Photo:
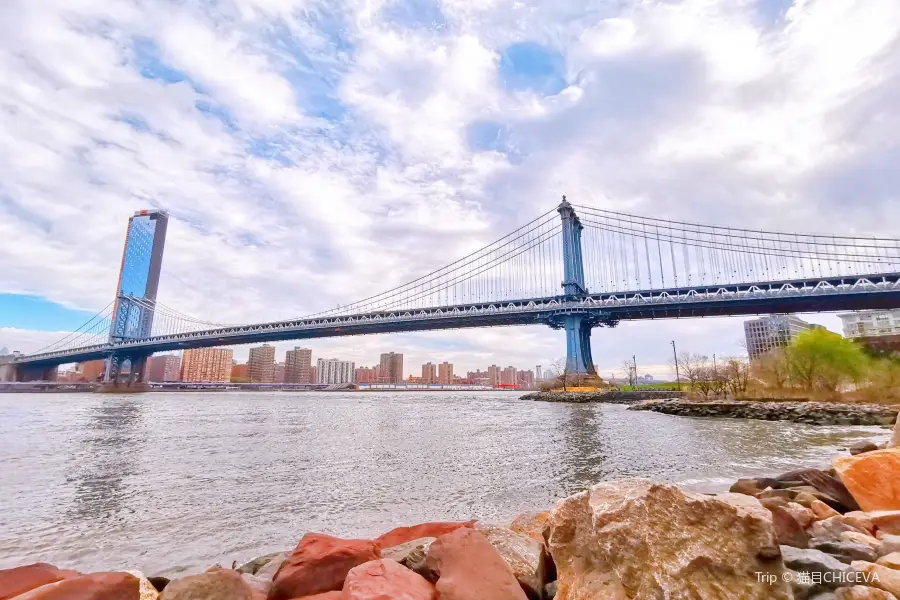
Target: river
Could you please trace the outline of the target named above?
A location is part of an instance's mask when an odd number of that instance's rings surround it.
[[[678,483],[699,491],[722,491],[738,476],[774,474],[799,466],[823,466],[855,439],[887,439],[887,429],[860,426],[818,427],[776,422],[688,418],[633,411],[614,405],[569,405],[522,401],[512,392],[319,392],[297,393],[275,392],[175,392],[125,396],[94,394],[0,394],[0,568],[39,561],[82,570],[142,569],[147,574],[175,575],[292,547],[305,531],[318,531],[347,536],[373,536],[394,526],[432,520],[507,519],[524,510],[548,508],[555,500],[601,480],[637,476]]]

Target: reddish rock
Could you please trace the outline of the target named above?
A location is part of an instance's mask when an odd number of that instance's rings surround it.
[[[131,574],[122,572],[104,572],[66,578],[57,582],[46,585],[15,597],[15,600],[139,600],[141,595],[140,580]]]
[[[212,569],[204,573],[171,581],[165,588],[161,595],[159,600],[250,600],[254,598],[253,590],[248,582],[244,580],[240,572],[227,569]]]
[[[512,570],[483,534],[466,526],[456,530],[437,539],[430,547],[424,564],[432,579],[437,581],[436,588],[440,600],[527,600],[527,596],[520,586]]]
[[[800,548],[808,548],[809,536],[804,529],[812,520],[806,521],[806,515],[803,515],[803,522],[799,521],[789,506],[788,502],[780,498],[759,498],[760,503],[770,511],[777,539],[779,544]]]
[[[514,532],[526,535],[542,543],[545,542],[544,532],[548,529],[550,521],[550,511],[542,511],[540,512],[534,512],[522,513],[513,520],[509,528]]]
[[[318,594],[311,596],[305,596],[301,598],[293,599],[296,600],[343,600],[344,598],[343,592],[339,591],[331,591],[320,594]]]
[[[397,546],[416,539],[430,537],[437,538],[441,536],[454,531],[462,527],[466,527],[470,528],[474,526],[475,521],[467,521],[465,522],[434,522],[424,523],[408,527],[398,527],[383,534],[376,540],[382,548]]]
[[[311,533],[304,536],[294,551],[284,562],[276,574],[269,595],[269,600],[283,600],[341,590],[346,576],[351,569],[364,563],[381,558],[380,545],[375,541],[354,539],[342,539],[322,534]]]
[[[350,570],[344,583],[343,594],[343,600],[433,600],[437,597],[434,586],[422,577],[393,560],[387,559],[382,559],[363,564]]]
[[[0,600],[6,600],[13,597],[44,585],[79,575],[77,571],[61,570],[47,563],[37,563],[0,571]]]
[[[833,465],[842,480],[863,511],[890,510],[900,510],[900,448],[878,450],[855,456],[835,458]]]

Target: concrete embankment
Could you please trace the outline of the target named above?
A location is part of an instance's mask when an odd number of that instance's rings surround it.
[[[817,425],[891,425],[896,421],[900,409],[899,405],[845,404],[838,403],[779,401],[773,402],[751,401],[691,401],[679,399],[658,400],[650,399],[630,406],[628,410],[641,410],[658,412],[671,415],[699,417],[719,417],[785,421]]]
[[[595,403],[632,404],[646,400],[669,399],[683,396],[684,392],[647,390],[649,391],[614,391],[592,392],[534,392],[522,396],[521,400],[530,400],[550,402],[577,403]]]

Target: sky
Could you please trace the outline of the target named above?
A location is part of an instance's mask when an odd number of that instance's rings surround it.
[[[896,235],[900,182],[900,4],[895,0],[210,0],[6,0],[0,4],[0,345],[27,352],[44,347],[106,306],[113,298],[127,219],[136,209],[165,207],[171,215],[158,300],[180,311],[219,323],[257,322],[308,314],[374,294],[442,266],[550,210],[564,193],[579,204],[693,222],[793,232]],[[564,353],[562,333],[538,326],[310,340],[315,357],[340,357],[370,366],[383,350],[404,352],[407,372],[416,373],[421,362],[450,360],[459,372],[495,363],[523,368],[549,364]],[[640,371],[667,378],[672,339],[684,350],[725,355],[741,353],[742,318],[627,323],[593,332],[592,351],[602,374],[635,355]],[[839,331],[833,314],[807,317]]]

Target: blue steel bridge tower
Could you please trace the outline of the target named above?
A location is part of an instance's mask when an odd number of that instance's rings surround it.
[[[157,294],[169,214],[163,210],[139,210],[129,219],[109,337],[112,342],[151,336]],[[128,358],[131,362],[131,380],[140,380],[147,356],[120,356],[112,353],[107,359],[106,380],[117,380],[122,361]]]

